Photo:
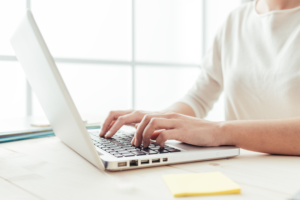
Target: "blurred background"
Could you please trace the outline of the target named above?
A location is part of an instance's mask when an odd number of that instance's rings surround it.
[[[180,99],[192,86],[201,71],[200,61],[205,53],[210,47],[216,32],[229,13],[244,2],[240,0],[0,0],[0,119],[28,116],[43,116],[44,114],[35,96],[27,82],[22,69],[18,62],[10,45],[9,39],[27,9],[31,9],[66,84],[81,114],[96,115],[105,115],[109,110],[126,109],[158,110],[163,109]],[[210,120],[224,120],[224,115],[222,96],[206,118]]]

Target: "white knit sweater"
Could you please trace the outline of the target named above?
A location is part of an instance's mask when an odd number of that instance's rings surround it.
[[[191,106],[196,114],[197,117],[201,118],[205,117],[223,90],[225,97],[225,116],[226,120],[260,119],[276,119],[300,116],[300,7],[292,9],[278,11],[274,11],[264,14],[258,14],[255,9],[255,1],[243,5],[231,13],[225,23],[216,36],[211,50],[207,53],[202,62],[202,71],[194,86],[181,101]]]

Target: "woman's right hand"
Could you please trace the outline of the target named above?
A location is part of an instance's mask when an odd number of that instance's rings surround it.
[[[124,125],[128,125],[132,124],[139,123],[143,120],[144,116],[150,114],[161,114],[163,113],[155,112],[140,111],[132,110],[128,110],[126,111],[111,111],[103,123],[101,131],[99,135],[101,137],[110,138]]]

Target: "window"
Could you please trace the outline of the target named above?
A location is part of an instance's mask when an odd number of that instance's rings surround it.
[[[13,50],[10,45],[9,39],[13,32],[16,26],[25,10],[26,2],[18,0],[0,0],[0,54],[0,90],[1,94],[0,103],[0,118],[21,117],[26,115],[26,80],[23,74],[21,67],[15,58]]]
[[[162,109],[175,102],[182,97],[193,84],[201,70],[200,61],[205,51],[209,48],[216,31],[228,13],[240,4],[240,0],[108,0],[60,0],[0,0],[0,24],[1,28],[0,37],[0,90],[1,94],[0,105],[0,118],[17,117],[28,115],[44,115],[42,110],[35,96],[26,82],[23,72],[15,57],[9,41],[11,35],[27,8],[31,9],[40,29],[79,111],[83,115],[105,115],[111,109],[128,109],[132,108],[150,110],[157,110]],[[208,119],[215,120],[221,120],[225,118],[221,99],[209,114]]]

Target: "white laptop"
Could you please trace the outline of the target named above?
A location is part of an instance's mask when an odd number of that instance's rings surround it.
[[[173,164],[215,159],[234,157],[239,155],[239,148],[233,146],[211,147],[199,147],[186,144],[176,141],[167,141],[164,149],[161,149],[153,140],[147,149],[131,147],[130,141],[135,134],[126,132],[121,129],[112,139],[99,138],[99,130],[87,130],[83,123],[76,107],[43,38],[35,21],[31,11],[27,11],[25,16],[17,28],[11,39],[11,43],[16,55],[24,70],[27,78],[43,109],[51,125],[56,136],[64,143],[99,169],[104,170],[116,171]]]

